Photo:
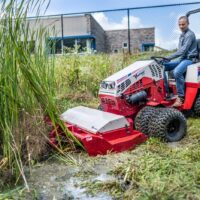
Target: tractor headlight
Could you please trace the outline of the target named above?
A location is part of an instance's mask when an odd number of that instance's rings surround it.
[[[115,82],[112,82],[108,84],[108,89],[114,89],[115,87]]]
[[[104,89],[115,89],[115,82],[108,82],[102,81],[100,85],[101,88]]]
[[[107,83],[103,81],[102,83],[101,81],[100,87],[104,89],[107,89]]]

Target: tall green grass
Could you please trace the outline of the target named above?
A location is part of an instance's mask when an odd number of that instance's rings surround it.
[[[3,15],[0,22],[0,43],[1,47],[0,56],[0,103],[1,101],[0,110],[1,114],[0,119],[1,142],[1,147],[3,158],[7,160],[7,165],[4,167],[11,170],[11,175],[15,176],[17,180],[21,175],[28,189],[28,185],[24,174],[21,156],[21,144],[17,142],[16,136],[22,137],[22,130],[20,130],[20,119],[24,112],[25,111],[33,112],[37,103],[35,97],[34,93],[41,92],[42,88],[38,92],[39,82],[35,86],[33,79],[37,80],[36,72],[42,69],[39,64],[43,64],[42,56],[39,50],[42,46],[38,46],[35,53],[36,58],[32,58],[30,54],[29,43],[28,41],[34,36],[34,33],[29,33],[29,28],[26,19],[27,14],[30,8],[29,6],[37,6],[37,4],[32,1],[27,2],[23,1],[19,3],[13,0],[9,1],[3,1],[1,8]],[[48,76],[48,74],[44,73],[40,76]],[[30,87],[35,87],[35,91],[34,89]]]
[[[26,187],[28,188],[24,171],[22,158],[25,151],[23,145],[26,136],[25,132],[28,132],[31,117],[27,118],[27,116],[30,116],[40,113],[45,116],[49,116],[55,127],[58,123],[66,134],[66,136],[76,140],[66,129],[59,117],[60,113],[56,105],[55,90],[55,80],[54,67],[55,61],[53,56],[49,57],[45,42],[49,32],[42,27],[34,31],[31,31],[27,18],[27,14],[32,11],[35,11],[39,15],[41,6],[48,5],[48,2],[44,1],[32,0],[27,1],[23,0],[19,1],[13,0],[3,0],[1,4],[1,13],[3,13],[0,22],[0,44],[1,48],[0,55],[0,114],[0,137],[1,141],[0,146],[0,153],[3,157],[0,160],[0,173],[4,170],[9,170],[11,176],[15,177],[15,181],[17,182],[23,178]],[[32,41],[34,40],[36,45],[33,53],[30,41]],[[36,124],[35,129],[40,129],[40,124]],[[42,120],[39,121],[42,125]],[[30,152],[26,152],[29,154],[30,157]]]

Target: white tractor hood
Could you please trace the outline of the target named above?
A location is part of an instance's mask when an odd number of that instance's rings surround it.
[[[144,70],[144,68],[156,62],[153,60],[146,60],[142,61],[137,61],[123,69],[110,76],[103,81],[110,81],[108,82],[114,81],[118,81],[124,77],[126,77],[127,75],[127,77],[131,74],[133,75],[138,73],[140,71]]]
[[[115,96],[119,96],[132,85],[140,80],[144,77],[152,79],[156,81],[162,79],[164,74],[162,65],[158,65],[154,60],[145,60],[141,61],[138,61],[119,71],[114,74],[103,80],[100,86],[99,94],[110,95]]]

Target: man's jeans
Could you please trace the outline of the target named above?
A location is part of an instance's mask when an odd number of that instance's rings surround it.
[[[165,68],[165,71],[171,71],[172,70],[173,70],[173,74],[176,82],[176,87],[178,96],[180,97],[184,97],[185,95],[185,79],[183,74],[186,72],[188,65],[191,65],[193,62],[190,60],[179,60],[175,61],[172,61],[164,64]],[[167,77],[165,72],[164,71],[164,79],[166,92],[169,93],[169,87]]]

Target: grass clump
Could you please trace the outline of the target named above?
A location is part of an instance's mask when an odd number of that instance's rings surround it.
[[[117,181],[108,181],[105,183],[104,183],[101,181],[95,180],[97,181],[87,182],[83,182],[81,185],[81,187],[87,188],[86,190],[89,195],[94,196],[101,192],[109,193],[114,199],[120,199],[122,195],[124,192],[123,186]]]

